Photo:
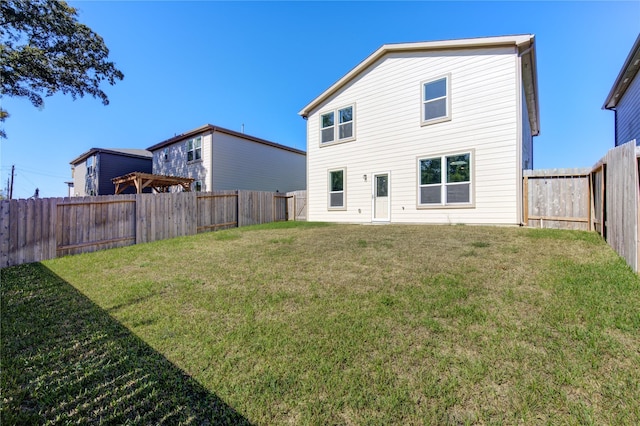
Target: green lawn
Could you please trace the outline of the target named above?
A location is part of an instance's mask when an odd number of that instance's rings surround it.
[[[473,226],[375,226],[284,223],[216,232],[3,269],[1,273],[2,307],[2,424],[70,422],[232,424],[640,424],[640,279],[595,233]]]

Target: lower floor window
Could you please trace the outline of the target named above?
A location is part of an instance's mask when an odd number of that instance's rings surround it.
[[[472,204],[472,175],[471,164],[472,154],[468,152],[454,155],[442,155],[418,159],[419,186],[418,191],[419,206],[453,205]]]
[[[198,180],[193,182],[193,191],[197,192],[201,192],[203,189],[202,181]]]
[[[345,207],[345,169],[339,169],[337,170],[330,170],[328,176],[329,196],[328,205],[329,209],[341,209]]]

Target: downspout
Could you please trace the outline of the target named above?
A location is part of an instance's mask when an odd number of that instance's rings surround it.
[[[523,215],[523,187],[522,164],[522,118],[522,101],[523,103],[522,95],[523,91],[522,82],[522,55],[520,52],[517,57],[517,84],[516,93],[517,97],[516,114],[517,118],[516,153],[516,186],[517,192],[516,215],[520,226],[525,226]],[[526,52],[531,49],[531,47],[524,51]]]
[[[99,180],[100,172],[99,168],[100,160],[100,152],[99,152],[95,154],[94,165],[94,172],[92,178],[95,189],[95,194],[93,195],[100,195],[99,188]]]
[[[618,125],[617,113],[617,109],[616,107],[612,108],[612,109],[614,113],[614,147],[617,147],[618,145],[618,128],[617,123]]]

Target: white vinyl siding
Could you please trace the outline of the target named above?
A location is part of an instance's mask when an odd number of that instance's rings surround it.
[[[73,185],[74,191],[73,196],[86,196],[85,190],[87,169],[86,166],[86,161],[82,161],[72,166],[73,170]]]
[[[615,125],[616,131],[616,146],[621,145],[635,139],[640,145],[640,76],[637,74],[618,103],[616,109],[616,121]]]
[[[368,222],[372,220],[371,183],[362,177],[380,170],[389,170],[394,177],[390,184],[392,221],[410,223],[451,223],[518,224],[517,203],[518,150],[518,108],[517,55],[513,47],[502,47],[452,51],[390,53],[349,83],[315,111],[310,112],[307,122],[308,150],[308,219],[312,221],[355,222]],[[473,208],[454,209],[448,208],[418,209],[416,159],[431,153],[462,153],[474,151],[474,171]],[[350,104],[357,101],[357,143],[338,144],[326,149],[317,142],[320,129],[319,114]],[[451,120],[435,125],[422,126],[422,96],[420,88],[423,82],[450,75]],[[345,211],[327,211],[327,172],[337,164],[344,165],[349,169],[344,185],[348,188]]]
[[[306,156],[299,153],[277,148],[224,133],[215,132],[213,136],[213,153],[211,190],[244,189],[250,190],[287,192],[306,188]]]
[[[188,161],[188,144],[185,139],[153,152],[153,173],[158,174],[190,177],[202,183],[202,191],[229,190],[243,189],[250,190],[287,192],[306,188],[306,155],[286,150],[217,131],[200,134],[202,141],[202,161]]]

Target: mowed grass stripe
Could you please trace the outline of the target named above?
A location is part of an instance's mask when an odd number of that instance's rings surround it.
[[[253,424],[396,424],[551,423],[638,424],[640,415],[640,280],[595,233],[472,226],[362,226],[286,222],[217,232],[42,262],[52,272],[83,294],[111,318],[226,404],[225,416],[237,415]],[[9,389],[27,396],[32,390],[22,371],[11,371],[4,376],[13,378]],[[48,400],[35,399],[33,411],[47,420]],[[12,268],[3,271],[3,304],[7,279]],[[47,369],[47,365],[35,363],[34,369]],[[3,349],[8,338],[3,328]],[[10,355],[23,357],[21,349]]]

